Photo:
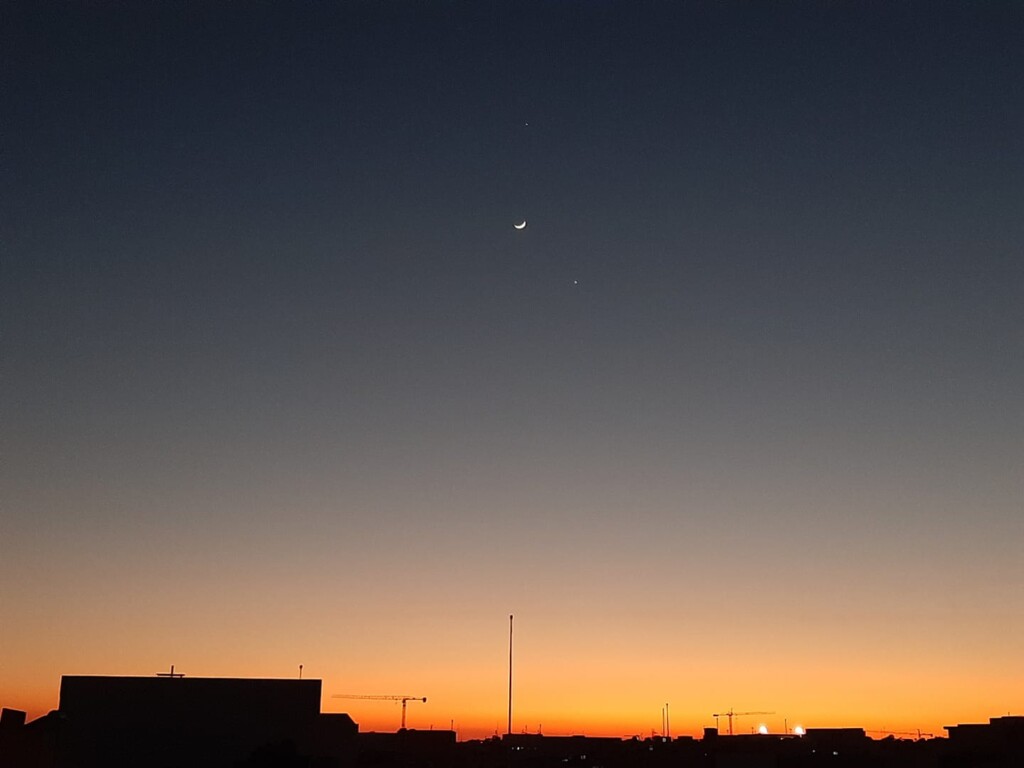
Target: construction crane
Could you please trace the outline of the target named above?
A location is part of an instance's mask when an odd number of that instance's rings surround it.
[[[711,715],[716,719],[716,731],[718,727],[718,718],[724,716],[728,717],[728,732],[731,737],[733,734],[733,716],[760,715],[768,715],[775,714],[775,712],[757,711],[735,712],[731,707],[728,711]]]
[[[344,694],[335,694],[331,698],[348,699],[400,701],[402,705],[401,726],[401,730],[406,730],[406,712],[407,702],[414,701],[427,702],[427,698],[423,697],[394,695],[366,695]]]
[[[867,733],[880,734],[887,736],[903,736],[915,738],[916,740],[920,740],[924,737],[931,738],[935,738],[934,734],[930,733],[925,733],[918,729],[919,730],[911,732],[905,731],[873,730],[864,731]]]

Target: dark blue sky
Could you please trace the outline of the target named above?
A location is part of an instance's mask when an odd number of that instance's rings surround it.
[[[991,581],[1020,587],[1024,442],[1024,11],[1018,3],[707,3],[583,2],[115,3],[5,3],[3,19],[2,281],[3,501],[12,574],[69,558],[83,539],[116,566],[177,594],[158,567],[120,562],[118,553],[167,538],[214,561],[241,530],[260,552],[282,544],[300,579],[324,574],[289,548],[306,536],[356,555],[415,559],[426,540],[451,559],[489,552],[506,535],[537,559],[537,584],[577,584],[591,561],[619,552],[621,585],[660,565],[671,583],[692,583],[699,572],[776,573],[784,583],[846,584],[862,565],[874,599],[890,585],[923,593],[946,586],[936,564],[954,560],[977,576],[960,584],[965,605]],[[469,579],[511,604],[533,592],[485,559]],[[420,583],[451,589],[449,577],[427,568]],[[652,549],[639,554],[636,531],[660,531]]]

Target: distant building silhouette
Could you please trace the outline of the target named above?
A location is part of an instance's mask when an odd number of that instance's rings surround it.
[[[805,734],[744,734],[723,736],[714,728],[705,728],[703,739],[658,737],[629,739],[517,734],[458,743],[453,730],[362,733],[348,715],[320,713],[321,680],[189,678],[168,674],[156,677],[67,676],[62,678],[59,709],[28,723],[22,710],[4,709],[0,715],[0,768],[329,768],[742,768],[861,768],[1024,768],[1024,717],[994,717],[988,723],[947,726],[950,738],[871,740],[862,728],[809,728]]]
[[[0,712],[0,732],[18,729],[25,724],[26,718],[26,712],[8,708],[3,708]]]
[[[381,733],[371,732],[359,734],[357,761],[359,766],[369,766],[395,768],[451,768],[457,762],[457,745],[455,732],[450,730],[428,730],[402,729],[393,733],[387,732]]]
[[[358,727],[346,714],[320,714],[321,680],[146,677],[64,676],[61,683],[59,709],[50,715],[54,764],[60,768],[95,768],[115,766],[138,766],[142,768],[223,768],[231,766],[308,765],[338,766],[352,764]]]
[[[56,727],[59,717],[56,710],[27,724],[24,711],[4,708],[0,714],[0,768],[50,768],[56,764],[54,748],[57,742],[56,735]]]
[[[945,727],[949,735],[949,743],[943,763],[947,768],[960,768],[965,765],[974,768],[1019,768],[1024,765],[1024,716],[991,717],[988,724],[963,724]]]

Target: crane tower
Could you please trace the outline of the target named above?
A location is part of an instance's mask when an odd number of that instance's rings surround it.
[[[396,695],[369,695],[347,694],[335,694],[331,698],[348,699],[400,701],[402,705],[401,724],[401,730],[406,730],[406,709],[408,701],[419,701],[423,703],[427,703],[427,698],[423,697]]]
[[[736,712],[731,708],[727,711],[711,715],[716,719],[716,729],[717,727],[718,718],[723,716],[728,717],[728,732],[731,737],[733,734],[733,720],[734,716],[756,715],[765,715],[776,714],[773,712],[759,711]]]

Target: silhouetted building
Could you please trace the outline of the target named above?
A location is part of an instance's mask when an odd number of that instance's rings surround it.
[[[88,768],[117,765],[157,768],[194,768],[242,765],[308,765],[313,758],[329,766],[347,762],[353,753],[357,727],[347,715],[320,715],[321,680],[141,677],[64,676],[61,682],[57,752],[61,768]]]
[[[26,716],[25,711],[8,708],[3,708],[0,712],[0,768],[19,765],[17,759],[23,759],[26,753],[25,740],[26,735],[24,727]]]
[[[873,742],[867,735],[864,729],[860,728],[808,728],[801,738],[804,742],[815,745],[821,744],[835,751],[842,750],[851,751],[849,750],[862,751]]]
[[[629,739],[515,734],[458,744],[453,730],[362,733],[347,714],[320,714],[321,680],[288,680],[161,677],[65,677],[61,679],[60,708],[27,724],[24,711],[5,708],[0,715],[0,768],[298,768],[819,768],[1024,768],[1024,717],[995,717],[989,723],[948,726],[949,739],[871,739],[861,728],[811,728],[804,734],[744,734],[723,736],[714,728],[705,728],[703,739],[654,737]]]
[[[501,742],[504,748],[506,765],[522,768],[565,768],[569,766],[627,766],[635,763],[638,758],[646,761],[648,749],[637,741],[603,737],[569,736],[550,736],[524,733],[503,735]]]
[[[397,768],[448,768],[455,763],[457,744],[455,732],[450,730],[428,730],[402,729],[396,732],[370,732],[358,734],[358,756],[357,761],[360,766],[385,766]]]
[[[29,723],[25,723],[26,715],[24,711],[4,708],[0,714],[0,768],[49,768],[55,764],[54,746],[57,742],[56,735],[59,716],[56,710]]]
[[[949,735],[949,742],[943,765],[949,768],[959,768],[964,765],[973,768],[1004,768],[1024,766],[1024,716],[991,717],[988,724],[963,724],[945,727]]]
[[[26,718],[26,713],[25,711],[8,708],[3,708],[0,712],[0,732],[8,731],[21,728],[25,724]]]

